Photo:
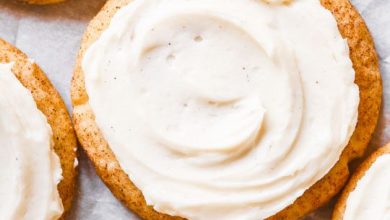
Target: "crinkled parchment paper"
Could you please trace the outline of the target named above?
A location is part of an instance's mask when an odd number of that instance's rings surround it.
[[[0,37],[15,45],[26,53],[39,64],[59,91],[70,110],[70,81],[82,34],[89,20],[97,13],[104,3],[104,0],[70,0],[64,3],[50,6],[30,6],[21,4],[13,0],[0,0]],[[384,84],[384,102],[380,121],[370,146],[369,152],[373,151],[376,147],[384,145],[390,138],[390,101],[390,76],[390,0],[351,0],[364,17],[369,28],[374,37],[381,64],[382,75]],[[78,192],[76,196],[73,209],[68,219],[96,220],[125,219],[137,219],[134,214],[127,210],[115,199],[97,176],[91,164],[86,157],[84,153],[80,152],[80,171]],[[310,215],[305,219],[315,220],[329,219],[334,201]]]

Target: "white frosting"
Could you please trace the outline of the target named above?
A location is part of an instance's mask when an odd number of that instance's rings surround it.
[[[44,115],[39,111],[31,94],[18,80],[11,71],[12,64],[0,64],[0,205],[0,220],[47,220],[58,219],[61,215],[63,211],[62,202],[57,189],[57,185],[61,179],[61,169],[59,159],[52,149],[53,144],[52,139],[52,132]]]
[[[350,60],[347,44],[338,31],[336,22],[330,12],[323,8],[318,0],[297,0],[289,4],[270,4],[284,1],[271,1],[237,0],[135,0],[118,11],[98,40],[88,48],[82,62],[89,102],[95,114],[97,123],[123,169],[142,192],[148,204],[160,212],[192,219],[257,219],[271,216],[289,205],[307,189],[326,174],[337,161],[355,128],[359,98],[358,86],[353,83],[355,74]]]
[[[344,220],[365,220],[369,219],[382,220],[386,220],[390,219],[390,154],[386,154],[377,158],[376,160],[357,183],[356,187],[349,195],[346,205],[346,209],[344,215]]]

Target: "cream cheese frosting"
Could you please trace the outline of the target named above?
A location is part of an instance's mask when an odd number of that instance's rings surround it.
[[[11,71],[13,64],[0,64],[0,205],[0,219],[5,220],[50,220],[57,219],[62,215],[63,209],[62,202],[57,189],[57,185],[60,181],[62,172],[59,159],[53,150],[52,133],[51,128],[43,114],[39,111],[31,94],[19,81]]]
[[[321,6],[318,0],[275,1],[235,0],[135,0],[122,8],[114,15],[109,25],[96,42],[88,48],[81,62],[90,105],[96,117],[96,122],[123,169],[132,181],[142,192],[148,205],[160,212],[190,219],[262,219],[273,215],[290,204],[327,173],[338,160],[355,128],[359,101],[359,92],[354,80],[355,75],[350,58],[347,44],[338,31],[337,24],[331,13]]]
[[[364,220],[368,219],[385,220],[390,219],[390,154],[386,154],[377,158],[375,162],[371,166],[365,173],[363,177],[358,181],[354,190],[350,193],[346,204],[346,208],[343,219],[348,220]]]

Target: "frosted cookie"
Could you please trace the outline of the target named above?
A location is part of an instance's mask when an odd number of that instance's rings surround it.
[[[329,201],[341,188],[348,179],[348,162],[362,155],[376,124],[381,101],[381,82],[377,58],[371,37],[362,19],[348,1],[264,1],[183,1],[175,0],[133,1],[108,1],[101,11],[91,22],[84,36],[72,83],[72,97],[75,128],[81,144],[94,164],[97,172],[109,188],[126,206],[145,219],[167,219],[176,218],[199,219],[292,219],[300,217]]]
[[[40,68],[22,52],[6,42],[0,39],[0,147],[0,199],[1,203],[0,210],[0,219],[10,220],[17,219],[60,219],[70,208],[75,190],[77,160],[76,155],[77,143],[71,121],[65,106],[60,96]]]
[[[385,147],[381,148],[374,153],[364,162],[360,166],[352,176],[342,193],[340,198],[335,207],[332,220],[354,220],[377,219],[390,219],[390,181],[389,183],[390,175],[390,145],[386,145]]]

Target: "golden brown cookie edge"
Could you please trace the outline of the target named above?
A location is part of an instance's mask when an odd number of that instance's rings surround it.
[[[21,2],[32,5],[47,5],[61,3],[65,1],[66,0],[20,0]]]

